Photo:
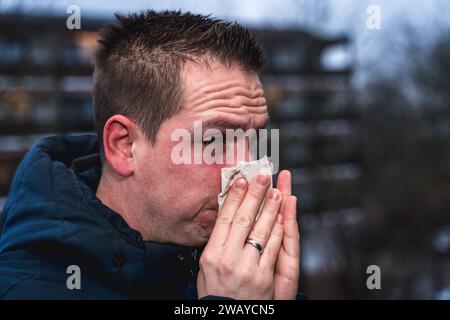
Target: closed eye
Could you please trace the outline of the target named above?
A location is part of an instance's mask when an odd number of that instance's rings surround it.
[[[216,142],[216,136],[212,135],[214,136],[204,137],[203,142],[204,145],[209,145],[215,142]],[[226,142],[225,136],[222,132],[222,144],[224,144],[225,146]]]

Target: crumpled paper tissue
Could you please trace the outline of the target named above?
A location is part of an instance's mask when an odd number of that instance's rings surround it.
[[[219,212],[222,207],[228,192],[230,188],[234,181],[242,177],[250,184],[259,173],[271,176],[270,183],[270,187],[272,187],[272,166],[267,157],[266,156],[258,160],[249,162],[238,162],[237,167],[226,167],[221,169],[221,192],[218,196],[218,200]]]

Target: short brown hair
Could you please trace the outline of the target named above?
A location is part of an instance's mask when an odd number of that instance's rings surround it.
[[[158,130],[163,122],[181,110],[182,94],[182,84],[180,80],[180,73],[185,61],[200,61],[202,57],[210,56],[227,65],[236,64],[246,70],[259,72],[264,62],[262,51],[248,30],[236,23],[227,22],[206,16],[176,11],[166,11],[158,12],[152,11],[125,16],[117,15],[115,21],[106,25],[100,32],[99,44],[94,61],[94,85],[93,92],[95,124],[103,157],[103,131],[106,121],[115,114],[122,114],[132,119],[143,131],[150,142],[154,143]]]

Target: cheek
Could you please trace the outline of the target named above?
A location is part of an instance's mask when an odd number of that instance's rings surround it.
[[[208,201],[216,197],[220,191],[221,185],[221,169],[226,165],[210,164],[175,164],[171,158],[173,146],[177,143],[166,140],[158,144],[158,147],[153,149],[145,155],[140,160],[146,162],[142,170],[152,172],[152,182],[162,185],[170,198],[182,195],[188,195],[187,198],[196,199],[199,201],[207,200]]]
[[[198,170],[202,176],[203,181],[204,185],[207,185],[214,189],[215,194],[220,192],[221,176],[221,170],[222,166],[220,165],[201,165],[199,169]]]
[[[220,193],[221,175],[221,170],[222,166],[216,165],[209,165],[203,164],[201,165],[171,165],[170,171],[181,181],[183,181],[187,188],[192,190],[196,189],[200,192],[204,193],[205,195],[209,193]]]

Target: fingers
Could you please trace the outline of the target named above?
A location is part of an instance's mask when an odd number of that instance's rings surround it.
[[[280,191],[276,189],[272,189],[269,191],[269,195],[262,209],[261,214],[258,219],[248,237],[257,241],[264,249],[270,237],[281,203],[282,195]],[[244,258],[248,260],[253,264],[259,261],[261,256],[260,252],[256,248],[249,244],[246,244],[244,251]]]
[[[284,170],[279,173],[279,174],[277,182],[277,189],[279,189],[283,194],[284,195],[291,195],[292,191],[291,182],[291,174],[288,170]]]
[[[285,205],[286,201],[286,197],[291,195],[292,190],[291,183],[291,175],[289,171],[288,170],[284,170],[280,172],[280,173],[277,180],[277,188],[282,192],[283,196],[282,205],[281,203],[280,211],[278,212],[282,213],[284,210]]]
[[[274,270],[281,247],[283,239],[283,214],[278,214],[274,225],[272,229],[271,234],[260,260],[259,264],[261,269],[270,270]]]
[[[236,211],[225,246],[232,252],[241,251],[244,247],[245,241],[254,225],[256,215],[258,213],[262,203],[264,201],[265,195],[270,185],[270,176],[259,174],[253,182],[249,185],[247,193],[238,210]]]
[[[284,170],[279,173],[277,184],[277,188],[283,193],[283,202],[279,212],[283,215],[284,225],[284,234],[283,247],[290,256],[299,255],[299,235],[297,219],[297,212],[296,208],[297,204],[297,199],[295,196],[291,196],[292,192],[291,174],[288,170]]]
[[[286,200],[285,207],[283,213],[283,223],[284,227],[283,242],[283,248],[287,254],[291,256],[296,257],[300,255],[300,238],[298,225],[297,220],[297,209],[296,211],[297,203],[297,198],[294,196],[289,196]]]
[[[235,213],[238,209],[241,203],[245,196],[247,188],[247,183],[245,179],[241,178],[234,182],[228,192],[228,194],[221,209],[218,213],[217,219],[209,240],[208,244],[215,246],[222,246],[225,242],[227,238]]]

